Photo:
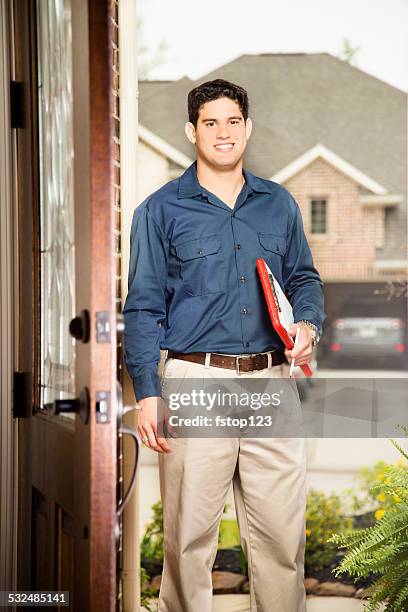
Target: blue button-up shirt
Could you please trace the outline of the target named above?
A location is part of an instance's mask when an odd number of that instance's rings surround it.
[[[245,182],[233,208],[198,183],[195,161],[180,177],[167,183],[138,206],[134,212],[131,230],[131,246],[128,293],[124,307],[125,328],[124,341],[126,366],[132,378],[137,402],[144,397],[160,396],[161,392],[157,370],[161,348],[186,353],[197,351],[242,354],[265,352],[274,349],[283,349],[283,343],[272,327],[255,264],[257,257],[264,259],[283,288],[293,308],[295,321],[305,319],[316,325],[321,333],[324,320],[322,282],[314,266],[311,253],[304,232],[300,210],[295,200],[283,186],[243,170]]]

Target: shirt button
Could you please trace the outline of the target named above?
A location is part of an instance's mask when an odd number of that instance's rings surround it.
[[[245,283],[246,279],[246,278],[243,274],[239,279],[241,283]]]
[[[197,254],[200,255],[204,254],[203,253],[203,252],[200,248],[198,251],[197,249]]]
[[[240,244],[236,244],[235,247],[237,250],[241,249],[241,245]]]
[[[245,307],[241,309],[241,314],[246,315],[248,312],[247,307],[246,309]]]
[[[245,347],[248,348],[250,344],[249,342],[245,342]]]

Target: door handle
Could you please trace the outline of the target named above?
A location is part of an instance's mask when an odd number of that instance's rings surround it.
[[[87,424],[89,419],[90,409],[90,402],[89,391],[87,387],[84,387],[78,398],[66,399],[58,399],[44,405],[44,409],[45,409],[56,415],[63,413],[73,413],[78,414],[84,423]]]
[[[82,310],[79,315],[72,319],[69,325],[69,330],[71,335],[77,340],[87,343],[90,338],[90,316],[88,310]]]
[[[122,388],[119,382],[117,380],[117,431],[122,434],[131,436],[135,444],[135,459],[132,474],[128,488],[122,499],[118,505],[116,513],[116,528],[115,533],[117,549],[118,547],[119,549],[121,533],[121,515],[129,500],[135,486],[140,462],[140,450],[141,446],[139,434],[132,428],[123,424],[122,421],[124,414],[133,410],[137,409],[137,405],[131,406],[123,406],[123,397]]]

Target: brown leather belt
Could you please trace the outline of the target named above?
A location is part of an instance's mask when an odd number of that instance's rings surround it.
[[[264,369],[268,367],[268,355],[265,353],[254,354],[249,356],[243,355],[231,356],[215,353],[211,353],[209,365],[229,369],[236,370],[238,374],[251,371]],[[205,364],[206,352],[180,353],[168,350],[167,358],[179,359],[201,364]],[[287,360],[284,353],[276,350],[271,352],[271,366],[279,365]]]

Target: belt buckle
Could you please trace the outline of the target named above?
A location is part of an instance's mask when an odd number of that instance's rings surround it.
[[[239,359],[248,358],[247,356],[242,355],[238,355],[235,357],[235,361],[236,371],[237,375],[241,375],[242,374],[239,369]]]

